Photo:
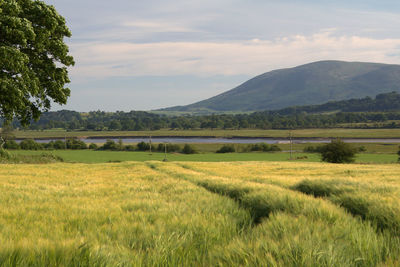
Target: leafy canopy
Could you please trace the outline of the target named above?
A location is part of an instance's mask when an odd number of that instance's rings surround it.
[[[64,87],[69,81],[67,67],[74,65],[74,60],[69,54],[68,46],[64,42],[64,37],[70,37],[71,33],[65,23],[65,19],[59,15],[53,6],[46,5],[43,1],[27,0],[0,0],[0,114],[6,121],[10,121],[15,117],[25,125],[32,119],[37,120],[42,112],[50,109],[52,101],[61,104],[65,104],[70,94],[70,90]]]
[[[345,143],[339,139],[335,139],[337,140],[332,140],[331,143],[325,145],[320,148],[321,158],[322,156],[322,161],[333,163],[350,163],[355,161],[356,149],[351,146],[350,144],[346,143]]]

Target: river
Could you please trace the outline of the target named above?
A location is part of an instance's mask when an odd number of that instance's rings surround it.
[[[151,139],[152,143],[171,143],[182,144],[186,143],[190,144],[195,143],[209,143],[244,144],[266,143],[270,144],[289,143],[289,139],[279,138],[215,138],[193,137],[152,137]],[[380,138],[374,139],[352,138],[343,138],[342,141],[349,143],[400,143],[400,139],[392,138],[388,139]],[[292,143],[328,143],[332,140],[328,138],[294,138]],[[79,139],[87,143],[104,143],[108,140],[112,140],[118,142],[119,138],[85,138]],[[139,137],[131,138],[120,138],[125,143],[130,143],[149,142],[149,138]],[[51,141],[61,140],[59,139],[37,139],[36,141],[39,143],[47,143]]]

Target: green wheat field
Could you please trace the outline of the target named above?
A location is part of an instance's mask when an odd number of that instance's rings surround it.
[[[400,166],[395,164],[379,165],[276,162],[165,162],[148,161],[99,164],[61,163],[42,165],[24,165],[2,164],[0,170],[0,266],[400,266]]]

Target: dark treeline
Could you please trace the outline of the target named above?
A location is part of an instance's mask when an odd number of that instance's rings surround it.
[[[130,131],[168,129],[272,129],[319,128],[335,127],[342,124],[357,123],[357,127],[368,128],[400,128],[400,123],[389,121],[400,120],[400,95],[393,92],[379,95],[374,99],[368,97],[359,99],[331,102],[321,105],[285,108],[280,110],[272,111],[255,112],[250,114],[189,116],[189,115],[173,117],[140,111],[121,112],[123,111],[112,112],[94,111],[86,113],[65,110],[54,112],[43,113],[39,121],[33,122],[28,128],[34,130],[61,128],[69,130],[99,131],[106,130],[121,130]],[[13,127],[20,127],[16,121]]]
[[[400,123],[387,122],[393,120],[400,120],[400,112],[341,112],[333,114],[305,114],[287,115],[271,114],[268,112],[258,112],[250,114],[230,115],[186,116],[175,117],[159,116],[154,114],[142,112],[141,116],[135,116],[135,112],[126,112],[108,113],[98,112],[97,116],[91,118],[77,112],[69,111],[60,111],[54,112],[44,113],[41,120],[34,122],[27,128],[33,130],[41,130],[46,129],[61,128],[69,130],[81,130],[86,131],[93,130],[97,131],[106,130],[123,130],[128,131],[151,130],[156,130],[164,128],[185,130],[188,129],[284,129],[307,128],[327,128],[336,126],[347,123],[366,123],[362,125],[356,127],[369,128],[400,128]],[[20,127],[16,122],[14,128]],[[67,115],[72,115],[69,119]]]
[[[328,102],[324,104],[318,105],[311,105],[294,107],[290,107],[274,111],[269,112],[273,114],[288,115],[292,115],[300,113],[320,113],[336,111],[347,112],[381,112],[396,111],[400,110],[400,96],[397,92],[393,92],[388,93],[378,94],[375,98],[367,97],[359,99],[354,99],[339,101],[334,101]]]

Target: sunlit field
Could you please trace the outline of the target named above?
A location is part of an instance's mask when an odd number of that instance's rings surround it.
[[[276,162],[247,162],[215,163],[193,162],[161,162],[152,161],[98,164],[61,163],[41,165],[0,165],[0,266],[236,266],[241,265],[264,266],[398,266],[400,257],[400,182],[398,165],[345,165],[314,163]]]
[[[164,153],[135,152],[115,151],[104,151],[82,150],[63,150],[41,151],[17,150],[9,152],[13,154],[29,156],[34,155],[40,155],[44,153],[61,157],[65,162],[84,163],[104,163],[111,162],[134,161],[162,161],[165,157]],[[297,152],[292,154],[292,160],[290,160],[290,152],[265,153],[253,152],[251,153],[206,153],[192,154],[188,155],[179,153],[168,153],[166,157],[170,161],[188,161],[211,162],[253,161],[284,161],[307,162],[320,162],[322,157],[317,153],[309,153]],[[356,156],[356,163],[397,163],[398,159],[398,155],[394,153],[361,153]]]

